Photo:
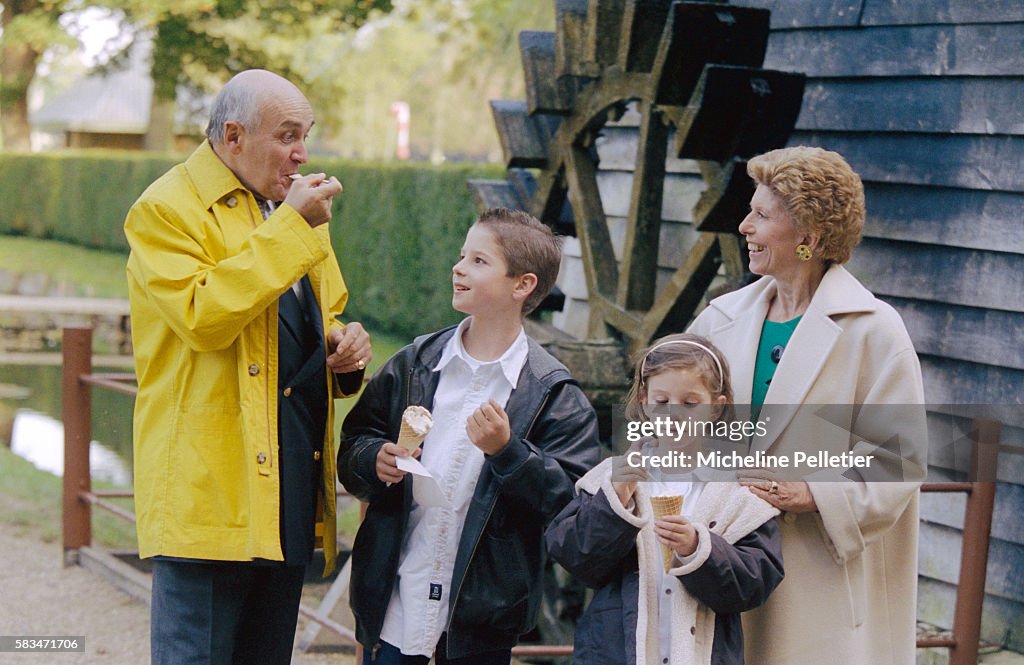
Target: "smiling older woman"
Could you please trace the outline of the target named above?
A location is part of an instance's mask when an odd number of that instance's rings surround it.
[[[744,482],[753,493],[779,508],[786,577],[765,605],[744,617],[748,663],[817,663],[912,664],[915,659],[918,497],[925,442],[922,377],[918,360],[901,318],[892,307],[877,299],[843,267],[861,238],[865,213],[862,181],[839,154],[817,148],[793,147],[770,152],[750,160],[747,171],[757,184],[750,211],[738,229],[747,239],[751,272],[764,276],[753,284],[716,299],[698,316],[689,331],[710,338],[725,354],[733,368],[736,404],[751,403],[754,413],[773,413],[767,435],[752,440],[754,449],[782,456],[821,449],[863,451],[900,442],[899,464],[917,470],[902,483],[867,480],[857,469],[845,470],[845,482],[806,481],[765,471],[747,473]],[[841,405],[846,421],[808,427],[798,405]],[[892,409],[882,418],[863,405]]]

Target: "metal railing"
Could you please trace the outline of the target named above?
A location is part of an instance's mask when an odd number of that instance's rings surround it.
[[[125,490],[92,490],[89,463],[89,446],[91,439],[91,390],[93,386],[133,395],[137,393],[134,374],[126,373],[93,374],[92,369],[92,329],[87,327],[64,327],[63,339],[62,417],[65,431],[63,495],[63,544],[65,565],[77,565],[79,549],[91,547],[91,509],[97,506],[127,521],[135,522],[135,515],[107,500],[132,497],[135,493]],[[949,648],[950,665],[974,665],[977,660],[989,545],[995,494],[995,470],[1001,432],[1001,423],[977,419],[971,436],[973,440],[970,478],[978,479],[973,482],[924,483],[921,492],[962,492],[967,494],[960,569],[951,637],[922,639],[917,640],[917,648]],[[572,645],[519,645],[513,649],[513,655],[520,657],[563,657],[572,655]],[[304,605],[299,607],[301,614],[356,646],[358,658],[359,647],[351,630]]]

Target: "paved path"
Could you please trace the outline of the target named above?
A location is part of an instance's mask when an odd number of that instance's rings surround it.
[[[0,652],[0,665],[147,665],[149,661],[148,608],[117,589],[89,571],[80,567],[63,568],[61,546],[57,543],[44,543],[21,527],[0,522],[0,635],[30,635],[43,636],[76,635],[85,636],[85,653],[18,654]],[[353,657],[339,653],[305,653],[295,650],[292,665],[353,665]],[[1024,655],[1007,652],[982,655],[978,665],[1024,665]],[[947,659],[935,649],[933,654],[919,652],[918,665],[940,665]],[[302,633],[305,623],[300,618],[298,633]]]
[[[0,635],[26,635],[47,636],[70,635],[85,636],[85,653],[0,653],[0,665],[62,665],[67,664],[146,665],[149,661],[148,608],[117,589],[89,571],[79,567],[62,568],[62,549],[59,543],[44,543],[25,529],[0,522]],[[305,653],[295,651],[293,665],[352,665],[352,657],[339,653]]]

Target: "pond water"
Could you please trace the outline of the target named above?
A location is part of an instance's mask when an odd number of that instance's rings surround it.
[[[49,364],[0,364],[0,418],[9,420],[11,450],[39,467],[56,475],[63,475],[63,426],[61,422],[61,366]],[[92,393],[92,442],[90,456],[93,478],[110,482],[118,486],[130,486],[132,461],[132,422],[133,397],[94,386]],[[122,372],[126,369],[107,369],[96,367],[95,372],[115,371]]]

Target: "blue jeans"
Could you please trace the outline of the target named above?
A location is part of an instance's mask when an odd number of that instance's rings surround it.
[[[156,559],[153,563],[151,618],[151,665],[289,665],[291,658],[305,566],[284,566]]]
[[[446,635],[442,635],[435,651],[436,665],[509,665],[511,658],[510,650],[498,650],[455,659],[448,659],[446,653]],[[402,654],[398,648],[383,641],[375,659],[370,658],[370,649],[364,648],[362,665],[427,665],[431,659],[425,656],[411,656]]]

